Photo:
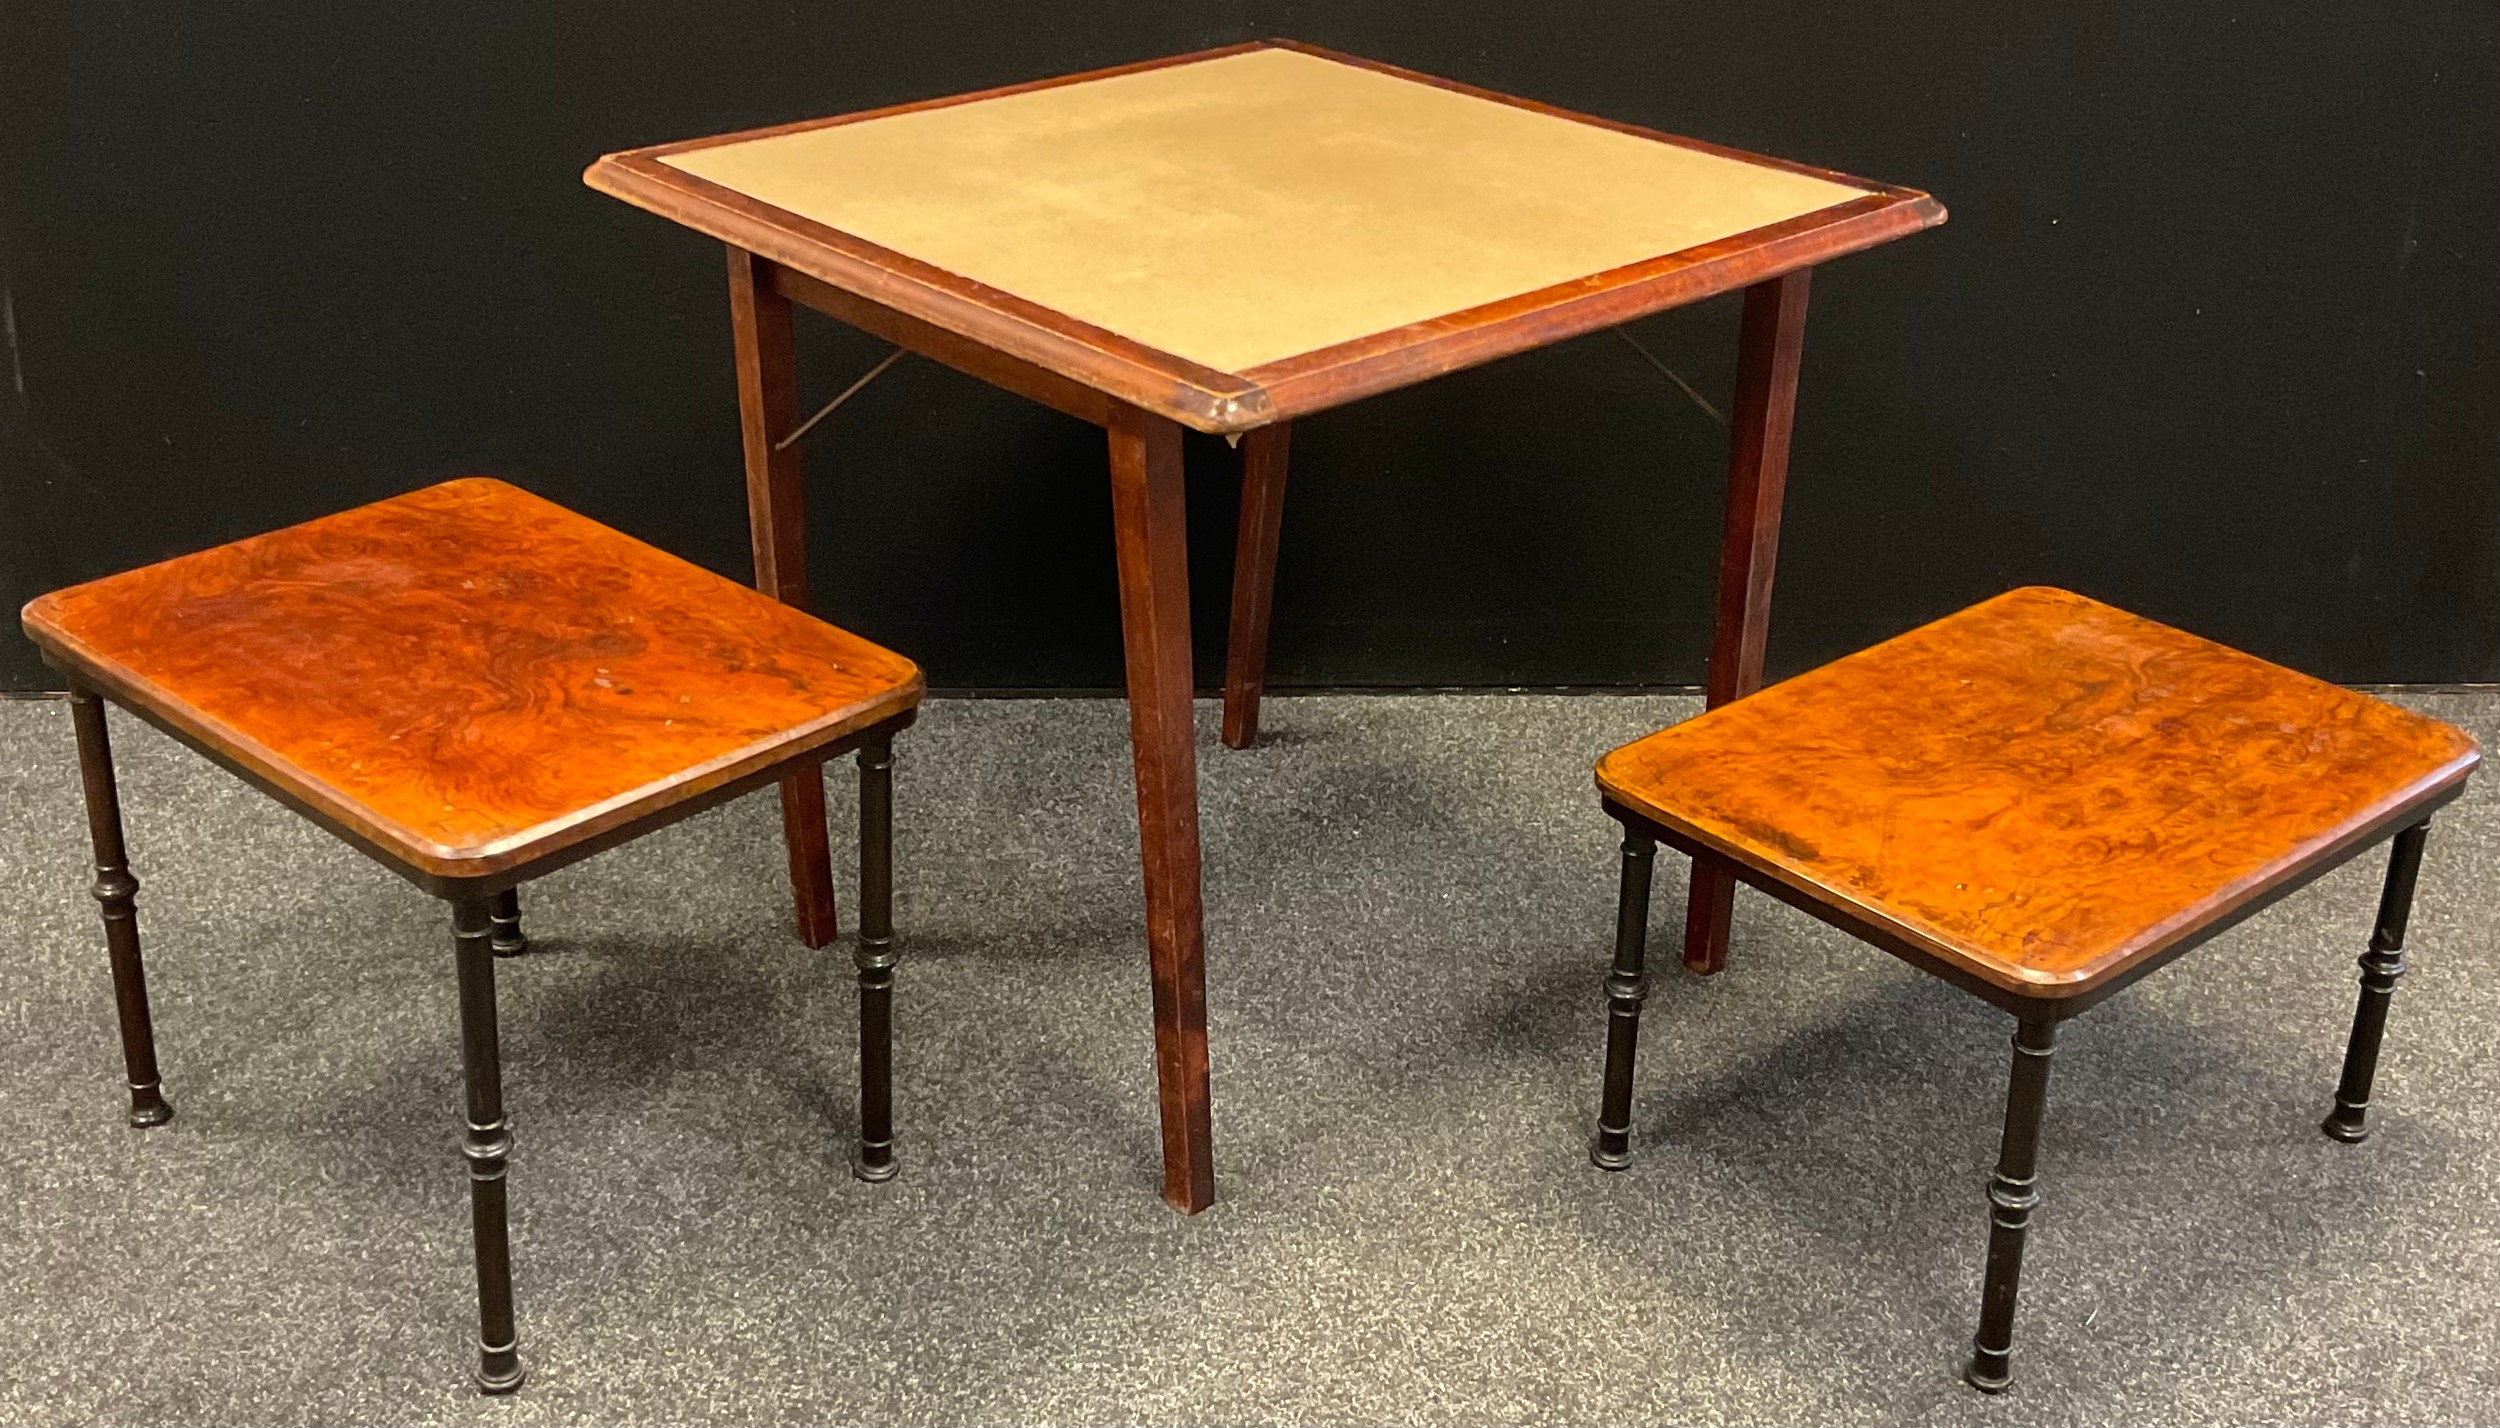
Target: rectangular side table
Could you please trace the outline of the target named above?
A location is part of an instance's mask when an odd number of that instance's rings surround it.
[[[794,302],[1107,430],[1143,858],[1167,1201],[1192,1212],[1213,1202],[1181,429],[1242,436],[1246,465],[1226,696],[1225,741],[1240,748],[1254,736],[1290,421],[1298,417],[1743,287],[1746,291],[1708,692],[1715,707],[1758,686],[1811,267],[1944,221],[1928,195],[1574,113],[1297,44],[1267,41],[980,93],[610,154],[587,170],[589,185],[726,242],[756,581],[762,590],[803,605],[806,573],[792,324]],[[831,936],[832,889],[804,877],[808,842],[824,838],[821,788],[807,772],[782,786],[803,933]],[[1695,879],[1685,956],[1706,971],[1722,957],[1733,883],[1713,870]]]
[[[2460,796],[2481,752],[2463,730],[2066,591],[2033,586],[2009,592],[1612,751],[1595,766],[1604,807],[1624,828],[1604,1092],[1591,1159],[1608,1171],[1628,1167],[1649,879],[1658,842],[1708,864],[2012,1013],[2017,1020],[1999,1161],[1988,1190],[1991,1226],[1969,1384],[1990,1394],[2009,1387],[2013,1322],[2031,1218],[2040,1201],[2039,1149],[2058,1026],[2380,843],[2393,845],[2327,1135],[2361,1140],[2431,813]]]
[[[468,477],[38,597],[22,613],[24,630],[68,681],[135,1127],[162,1125],[174,1114],[162,1091],[104,703],[118,703],[451,906],[479,1321],[477,1384],[489,1394],[515,1391],[523,1379],[512,1290],[506,1182],[513,1138],[503,1100],[494,957],[521,951],[517,886],[804,769],[857,749],[861,772],[860,1177],[891,1178],[892,739],[915,718],[924,680],[911,661],[510,485]]]

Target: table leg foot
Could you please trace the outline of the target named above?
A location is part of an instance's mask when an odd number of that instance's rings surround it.
[[[515,1392],[526,1383],[527,1369],[519,1361],[515,1343],[493,1346],[481,1344],[479,1366],[475,1378],[481,1393],[488,1395],[507,1395]]]

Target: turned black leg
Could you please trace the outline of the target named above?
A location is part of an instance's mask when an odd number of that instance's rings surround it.
[[[529,951],[529,941],[521,926],[521,913],[516,887],[493,894],[489,902],[491,929],[490,945],[494,956],[501,958],[517,957]]]
[[[2054,1020],[2021,1021],[2013,1038],[2014,1057],[1999,1161],[1990,1184],[1991,1232],[1984,1277],[1981,1320],[1966,1378],[1970,1384],[1986,1393],[1999,1393],[2009,1385],[2011,1340],[2021,1264],[2031,1216],[2038,1202],[2036,1170],[2037,1154],[2056,1030]]]
[[[129,1124],[142,1128],[164,1124],[173,1117],[173,1109],[162,1095],[135,910],[138,883],[128,866],[104,703],[91,689],[73,687],[71,699],[96,876],[92,891],[100,906],[108,948],[130,1096]]]
[[[866,743],[858,753],[860,781],[860,921],[855,960],[858,971],[860,1026],[860,1141],[853,1171],[860,1180],[875,1182],[893,1178],[898,1168],[893,1145],[891,1082],[891,1004],[896,960],[892,923],[892,754],[890,737]]]
[[[1628,1168],[1631,1109],[1638,1028],[1647,985],[1644,970],[1645,944],[1655,846],[1653,839],[1626,827],[1621,848],[1621,874],[1614,962],[1605,984],[1609,1013],[1607,1049],[1600,1113],[1590,1153],[1592,1162],[1605,1170]]]
[[[480,1355],[476,1381],[489,1394],[512,1392],[520,1386],[526,1373],[519,1361],[510,1275],[505,1185],[511,1135],[501,1102],[499,1047],[489,899],[465,898],[452,904],[467,1111],[463,1153],[469,1169],[480,1324]]]
[[[2321,1126],[2328,1136],[2348,1143],[2359,1142],[2369,1134],[2366,1119],[2390,1001],[2405,968],[2402,952],[2428,827],[2424,822],[2396,835],[2369,948],[2359,959],[2361,989],[2334,1108]]]

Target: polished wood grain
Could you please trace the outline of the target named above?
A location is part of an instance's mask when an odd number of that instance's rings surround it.
[[[1181,428],[1161,416],[1131,409],[1115,413],[1108,444],[1144,884],[1164,1165],[1163,1199],[1190,1214],[1212,1205],[1211,1100],[1204,980],[1203,919],[1195,755],[1185,496]]]
[[[1227,652],[1227,671],[1223,708],[1222,741],[1230,748],[1245,749],[1255,743],[1266,675],[1268,637],[1289,452],[1290,424],[1280,424],[1251,431],[1242,440],[1242,474]]]
[[[1614,751],[1597,765],[1602,793],[1670,835],[1878,935],[1876,939],[2027,999],[2082,997],[2454,797],[2480,756],[2473,740],[2455,728],[2064,591],[2030,587],[2007,594]]]
[[[1795,399],[1801,363],[1811,268],[1749,287],[1741,319],[1737,387],[1732,415],[1712,646],[1706,673],[1706,707],[1718,708],[1759,688],[1762,676]],[[1732,917],[1734,882],[1719,865],[1696,864],[1689,886],[1683,962],[1696,972],[1712,975],[1723,967]]]
[[[802,450],[782,442],[798,422],[792,304],[768,282],[768,264],[733,245],[727,251],[734,362],[740,400],[742,449],[749,511],[753,576],[756,589],[799,610],[809,608]],[[792,768],[781,781],[780,800],[796,922],[802,940],[811,947],[827,947],[838,937],[838,909],[830,871],[830,848],[821,771],[813,766]]]
[[[585,181],[866,300],[1196,428],[1220,432],[1247,430],[1769,278],[1943,221],[1943,210],[1924,194],[1586,116],[1304,46],[1273,43],[1176,57],[1037,85],[611,154],[592,166]],[[1404,298],[1412,315],[1331,340],[1309,323],[1345,309],[1301,290],[1319,279],[1309,263],[1286,264],[1292,283],[1268,295],[1242,272],[1243,262],[1222,265],[1228,281],[1188,283],[1139,306],[1131,289],[1078,273],[1101,322],[1016,289],[1056,290],[1026,279],[989,281],[793,210],[692,170],[743,145],[783,145],[862,123],[1221,61],[1366,75],[1389,90],[1462,97],[1550,122],[1559,152],[1594,140],[1756,175],[1760,184],[1825,185],[1829,200],[1806,200],[1808,212],[1765,210],[1778,216],[1736,232],[1661,242],[1654,252],[1617,247],[1622,257],[1519,286],[1487,276],[1478,296],[1450,280],[1448,306]],[[1288,187],[1308,179],[1295,155],[1249,131],[1230,150],[1191,144],[1183,157],[1229,179],[1200,185],[1207,203],[1242,203],[1236,193],[1256,175]],[[917,185],[897,198],[910,229],[951,253],[956,245],[995,259],[1002,274],[1030,255],[1015,247],[1014,226],[935,222]],[[1385,260],[1365,270],[1356,259],[1363,225],[1340,235],[1349,295],[1423,282],[1440,266]],[[1304,322],[1317,345],[1257,358],[1258,343],[1223,334],[1256,331],[1300,300],[1319,316]],[[1605,212],[1550,233],[1551,247],[1565,249],[1612,221]],[[1175,188],[1170,231],[1189,242],[1222,225],[1191,225]],[[1215,335],[1170,339],[1208,355],[1193,361],[1140,336],[1141,331]],[[854,184],[827,190],[837,207],[883,200]],[[1455,198],[1428,190],[1412,196],[1412,217]],[[1527,257],[1538,243],[1469,249],[1471,262],[1500,249]],[[719,175],[781,192],[733,164]],[[1123,184],[1153,166],[1106,170]],[[786,202],[824,212],[823,199],[790,196]],[[1232,313],[1233,327],[1210,326],[1205,313]],[[1485,176],[1460,167],[1452,183],[1484,181]],[[1047,223],[1032,229],[1037,243],[1059,230]],[[1413,142],[1392,127],[1383,142]],[[1523,182],[1537,172],[1533,162],[1517,168]]]
[[[25,607],[26,633],[77,681],[134,708],[392,858],[441,878],[477,878],[551,857],[915,708],[923,681],[911,661],[497,480],[464,479],[41,597]]]

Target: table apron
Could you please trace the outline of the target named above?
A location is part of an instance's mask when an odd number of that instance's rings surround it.
[[[940,364],[1095,425],[1108,428],[1116,398],[981,343],[768,260],[766,266],[772,290],[791,300]]]

